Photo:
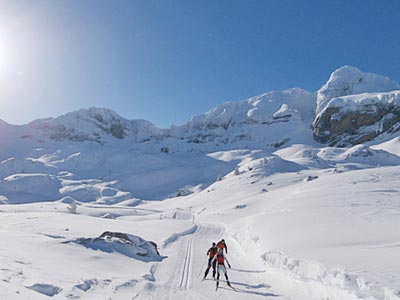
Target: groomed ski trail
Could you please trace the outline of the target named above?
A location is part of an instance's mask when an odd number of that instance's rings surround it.
[[[196,230],[192,231],[190,229],[186,231],[180,236],[174,237],[172,242],[168,242],[163,250],[163,254],[169,257],[155,266],[154,271],[154,282],[148,282],[144,288],[133,299],[173,300],[222,299],[244,300],[249,299],[267,299],[269,298],[278,300],[289,299],[280,296],[270,290],[270,286],[267,284],[258,283],[256,278],[252,276],[251,271],[248,271],[240,265],[240,257],[234,257],[241,251],[235,251],[236,246],[231,245],[231,250],[234,255],[228,259],[235,268],[228,269],[229,278],[232,284],[233,288],[228,287],[224,280],[224,276],[222,275],[219,288],[215,291],[216,283],[212,278],[212,268],[210,271],[207,279],[202,281],[208,262],[208,257],[206,253],[212,242],[216,242],[223,238],[229,243],[223,226],[215,223],[196,223]]]
[[[198,226],[198,228],[194,235],[188,238],[185,254],[185,258],[184,263],[182,270],[182,274],[180,284],[180,288],[184,290],[188,289],[190,285],[191,274],[193,259],[193,245],[194,239],[198,236],[200,236],[205,229],[203,226]]]

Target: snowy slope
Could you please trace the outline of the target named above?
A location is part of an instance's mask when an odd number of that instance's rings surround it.
[[[271,157],[258,152],[245,153],[237,172],[230,173],[201,192],[160,202],[143,202],[139,206],[79,204],[75,214],[70,214],[69,201],[2,206],[0,235],[7,243],[0,252],[3,267],[2,295],[8,299],[19,298],[17,292],[25,298],[40,299],[49,289],[55,299],[70,297],[86,299],[133,299],[165,298],[170,299],[198,299],[220,297],[235,299],[253,299],[269,297],[276,299],[399,299],[395,296],[400,290],[398,244],[400,237],[397,231],[386,229],[399,227],[398,183],[399,166],[369,168],[380,160],[381,151],[374,156],[360,157],[349,163],[358,165],[358,171],[351,168],[348,161],[339,158],[358,151],[320,155],[324,159],[336,160],[336,167],[317,169],[306,160],[297,160],[296,148],[292,151],[279,151]],[[116,231],[129,233],[157,243],[162,257],[160,262],[145,262],[106,248],[96,250],[91,247],[84,247],[71,241],[99,236],[103,231]],[[223,282],[221,290],[215,291],[215,281],[201,281],[206,262],[206,251],[212,242],[224,237],[228,243],[228,257],[233,267],[228,272],[235,291],[229,291]],[[220,153],[212,156],[227,160],[238,157],[239,153]],[[388,155],[388,163],[398,164],[400,157]],[[38,249],[28,254],[24,249]],[[57,261],[69,261],[65,265]]]

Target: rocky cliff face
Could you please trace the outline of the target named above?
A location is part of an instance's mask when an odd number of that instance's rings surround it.
[[[370,73],[364,73],[353,67],[345,66],[333,72],[329,80],[317,93],[317,98],[316,117],[313,123],[313,133],[315,141],[326,144],[344,146],[360,144],[371,140],[383,134],[391,135],[399,130],[400,112],[399,92],[393,90],[400,90],[400,85],[385,77]]]
[[[316,118],[314,125],[314,139],[319,142],[342,146],[354,145],[370,141],[382,134],[394,134],[400,130],[400,91],[376,94],[365,94],[342,97],[333,99]]]

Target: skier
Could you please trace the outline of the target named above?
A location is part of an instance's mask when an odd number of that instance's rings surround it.
[[[229,287],[232,287],[229,281],[225,265],[225,260],[227,263],[229,268],[231,268],[231,266],[229,262],[223,253],[223,248],[218,248],[217,256],[216,254],[212,260],[217,262],[217,279],[216,288],[217,290],[219,286],[219,282],[220,274],[223,273],[224,273],[227,283]]]
[[[227,246],[224,239],[223,239],[217,243],[217,248],[220,249],[225,249],[226,255],[227,253]]]
[[[216,268],[216,262],[215,260],[213,261],[214,256],[217,254],[217,250],[216,243],[212,243],[212,244],[211,248],[208,249],[207,254],[209,257],[208,262],[208,266],[205,272],[205,274],[203,280],[205,280],[208,274],[211,267],[212,265],[213,271],[213,277],[215,280]]]

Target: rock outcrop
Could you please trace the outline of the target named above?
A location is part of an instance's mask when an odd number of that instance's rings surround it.
[[[135,235],[118,232],[105,231],[98,238],[80,238],[75,240],[64,242],[67,243],[76,243],[90,249],[103,251],[108,253],[117,252],[132,258],[147,261],[161,261],[163,257],[161,257],[158,251],[156,243],[151,241],[147,241],[140,237]]]
[[[327,143],[331,145],[345,146],[358,144],[373,140],[378,136],[382,134],[394,134],[400,130],[400,90],[387,93],[363,94],[336,98],[332,99],[317,116],[314,122],[313,131],[315,140],[321,143]]]
[[[332,98],[365,93],[370,93],[387,92],[400,89],[400,85],[387,77],[372,73],[367,73],[363,72],[357,68],[350,66],[343,66],[332,73],[329,79],[317,92],[316,115],[317,115],[324,110]]]

